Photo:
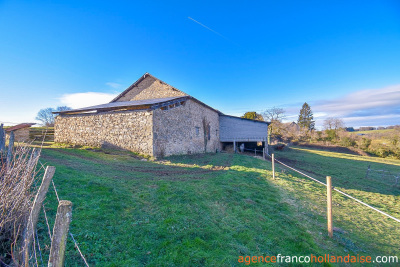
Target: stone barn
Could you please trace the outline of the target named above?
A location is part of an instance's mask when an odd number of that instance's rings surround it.
[[[186,154],[208,152],[215,152],[221,149],[221,142],[230,142],[241,141],[245,142],[260,141],[265,141],[267,137],[268,123],[258,121],[254,121],[226,115],[147,73],[139,79],[109,103],[83,108],[58,112],[55,121],[55,142],[102,147],[120,148],[155,157],[160,157],[177,154]]]

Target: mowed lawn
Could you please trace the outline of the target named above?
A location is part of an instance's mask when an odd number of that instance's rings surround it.
[[[238,263],[239,256],[311,255],[321,255],[328,253],[335,255],[398,255],[400,246],[398,224],[366,210],[346,198],[334,195],[334,223],[338,228],[332,240],[326,236],[325,188],[287,171],[278,173],[276,181],[271,178],[271,163],[245,155],[236,155],[224,153],[169,157],[162,161],[143,161],[128,153],[120,153],[74,149],[43,149],[41,162],[57,167],[54,181],[61,199],[73,201],[73,215],[70,229],[80,246],[90,265],[105,266],[219,266],[245,265]],[[399,192],[397,188],[367,190],[367,183],[361,188],[357,188],[358,182],[348,186],[349,193],[354,193],[375,205],[399,217]],[[66,266],[82,266],[83,262],[70,239],[67,243]],[[55,194],[50,190],[45,204],[51,227],[54,221],[57,205]],[[42,248],[49,244],[47,228],[43,215],[39,220],[39,238]],[[336,163],[337,158],[299,150],[302,154]],[[292,151],[280,153],[277,157],[296,154]],[[351,166],[366,163],[350,159]],[[43,257],[45,262],[48,248],[44,249]],[[388,164],[394,168],[400,167],[392,164]],[[382,201],[374,200],[378,196]]]

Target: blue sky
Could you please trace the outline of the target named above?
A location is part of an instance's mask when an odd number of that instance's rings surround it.
[[[334,116],[343,118],[347,126],[380,126],[400,124],[400,1],[136,1],[16,1],[0,1],[0,122],[33,122],[36,114],[42,108],[64,105],[78,107],[107,102],[147,72],[227,114],[240,115],[247,111],[262,111],[274,105],[286,109],[288,120],[296,120],[302,104],[306,101],[312,106],[318,126],[322,124],[325,117]]]

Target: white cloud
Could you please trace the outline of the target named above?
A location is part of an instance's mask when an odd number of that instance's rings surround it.
[[[400,112],[400,85],[385,87],[386,88],[362,90],[348,94],[342,97],[330,100],[321,100],[309,103],[314,114],[314,118],[318,127],[322,126],[324,120],[328,117],[335,117],[342,118],[346,125],[355,127],[364,126],[385,126],[399,124]],[[300,103],[296,103],[285,108],[287,115],[286,121],[296,121],[301,105]]]
[[[386,110],[394,108],[400,106],[400,85],[396,85],[388,87],[379,89],[362,90],[357,92],[351,93],[344,97],[337,99],[329,101],[321,101],[314,106],[315,111],[320,112],[325,112],[330,114],[330,116],[342,116],[346,117],[352,114],[357,113],[363,113],[367,116],[373,115],[375,113],[375,109],[382,109]]]
[[[317,117],[322,120],[317,123],[321,125],[323,120],[327,117],[338,117],[343,119],[348,126],[370,126],[389,125],[398,123],[398,119],[400,115],[400,85],[396,85],[378,89],[361,90],[351,93],[343,97],[337,99],[326,101],[318,101],[312,105],[313,111],[317,114],[327,114],[324,116]]]
[[[100,104],[104,104],[109,102],[119,94],[102,93],[98,92],[84,92],[86,93],[81,93],[65,94],[60,98],[60,102],[64,105],[65,105],[74,109],[79,108],[91,106]]]
[[[117,89],[121,87],[121,84],[113,82],[107,82],[106,85],[110,86],[112,88]]]

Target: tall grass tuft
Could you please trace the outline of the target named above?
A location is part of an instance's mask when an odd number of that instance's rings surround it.
[[[41,149],[32,148],[27,144],[22,144],[13,148],[13,156],[9,164],[6,163],[6,154],[0,151],[0,262],[7,263],[15,262],[18,257],[18,252],[22,242],[24,233],[35,193],[35,181],[38,170],[37,165],[39,160]]]

